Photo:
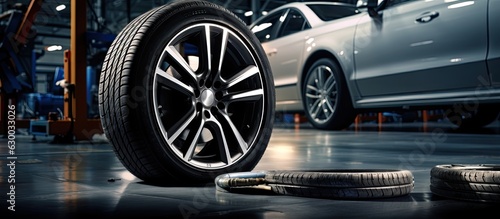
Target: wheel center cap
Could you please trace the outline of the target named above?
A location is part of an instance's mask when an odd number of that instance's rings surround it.
[[[215,100],[215,96],[213,92],[214,91],[208,90],[204,90],[201,94],[201,101],[205,107],[209,107],[213,106],[213,104]]]
[[[326,91],[324,90],[320,90],[320,98],[323,99],[326,97]]]

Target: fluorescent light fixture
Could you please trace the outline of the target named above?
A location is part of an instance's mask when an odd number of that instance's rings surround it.
[[[64,4],[60,4],[62,5],[58,5],[56,8],[57,11],[61,11],[67,8],[66,7]]]
[[[267,15],[268,13],[268,11],[262,11],[262,15]]]
[[[50,51],[49,52],[53,51],[57,51],[62,50],[62,46],[58,45],[54,45],[46,47],[46,51]]]
[[[253,11],[248,11],[244,13],[244,16],[249,17],[253,15]]]

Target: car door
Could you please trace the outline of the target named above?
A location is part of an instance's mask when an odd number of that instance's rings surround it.
[[[488,67],[492,80],[492,84],[498,88],[500,85],[500,29],[498,26],[498,22],[500,22],[500,1],[496,0],[490,0],[488,10],[489,8],[488,16],[489,14],[489,37],[490,43],[489,41]]]
[[[490,83],[487,71],[485,60],[487,53],[487,11],[488,1],[480,0],[436,0],[432,1],[412,0],[388,0],[383,10],[379,11],[379,16],[373,17],[367,16],[360,21],[355,36],[355,77],[360,94],[364,97],[397,95],[404,94],[398,97],[405,99],[411,94],[420,94],[431,92],[474,89],[479,86]]]
[[[271,33],[269,36],[270,40],[261,38],[262,45],[266,53],[272,69],[274,79],[278,108],[282,104],[287,105],[291,103],[299,103],[300,97],[297,87],[299,71],[299,64],[305,43],[305,34],[300,32],[311,27],[301,12],[294,8],[290,8],[282,12],[278,19],[274,37]],[[274,20],[277,18],[271,16]],[[259,22],[257,25],[261,25]]]

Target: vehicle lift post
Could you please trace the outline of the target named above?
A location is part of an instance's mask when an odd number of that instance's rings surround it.
[[[65,120],[49,121],[49,134],[53,134],[60,135],[64,140],[64,135],[74,135],[75,140],[91,140],[93,135],[103,133],[102,127],[99,119],[87,119],[86,85],[87,84],[86,73],[87,58],[86,45],[86,19],[80,19],[86,16],[86,1],[76,0],[71,0],[71,15],[70,50],[65,51],[64,56],[64,64],[65,80],[74,92],[66,92],[65,97],[64,108]],[[74,133],[67,133],[67,130],[70,130]],[[68,115],[71,115],[71,119]]]

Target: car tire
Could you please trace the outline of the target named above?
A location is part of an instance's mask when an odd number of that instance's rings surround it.
[[[247,194],[251,189],[260,190],[270,190],[276,194],[318,198],[341,199],[364,199],[387,198],[408,195],[414,189],[414,178],[411,172],[407,170],[381,170],[359,169],[351,170],[332,170],[300,171],[287,171],[289,170],[224,174],[216,177],[215,184],[218,191],[237,192],[245,191]]]
[[[468,164],[453,164],[449,165],[437,165],[431,169],[431,183],[430,188],[432,193],[438,196],[461,200],[481,202],[500,202],[500,165],[480,164],[476,165]]]
[[[481,128],[485,126],[490,124],[495,121],[500,113],[499,107],[496,106],[480,105],[473,110],[469,110],[464,107],[455,107],[445,112],[445,114],[449,121],[456,125],[461,129],[474,129]]]
[[[345,187],[349,188],[356,187],[373,187],[390,186],[410,184],[414,183],[414,179],[412,173],[407,170],[396,170],[352,169],[348,169],[344,170],[326,170],[322,171],[318,170],[312,171],[268,171],[265,176],[266,182],[272,184],[282,184],[307,186],[324,187]]]
[[[272,191],[277,194],[296,196],[303,197],[317,198],[334,199],[371,199],[390,198],[403,196],[407,195],[413,191],[414,185],[410,184],[401,185],[393,186],[373,187],[351,188],[342,188],[320,187],[299,186],[291,185],[282,185],[270,184]]]
[[[305,114],[310,122],[315,128],[327,130],[341,130],[349,127],[353,122],[357,114],[355,113],[345,79],[340,68],[333,60],[326,58],[322,58],[313,63],[307,72],[302,87],[302,97]]]
[[[252,170],[261,158],[270,139],[274,120],[275,97],[273,79],[266,56],[259,42],[243,21],[223,7],[206,1],[192,0],[172,3],[151,10],[137,17],[121,31],[109,49],[104,61],[99,86],[99,107],[101,120],[104,131],[120,161],[135,176],[145,181],[176,182],[209,182],[222,173]]]

